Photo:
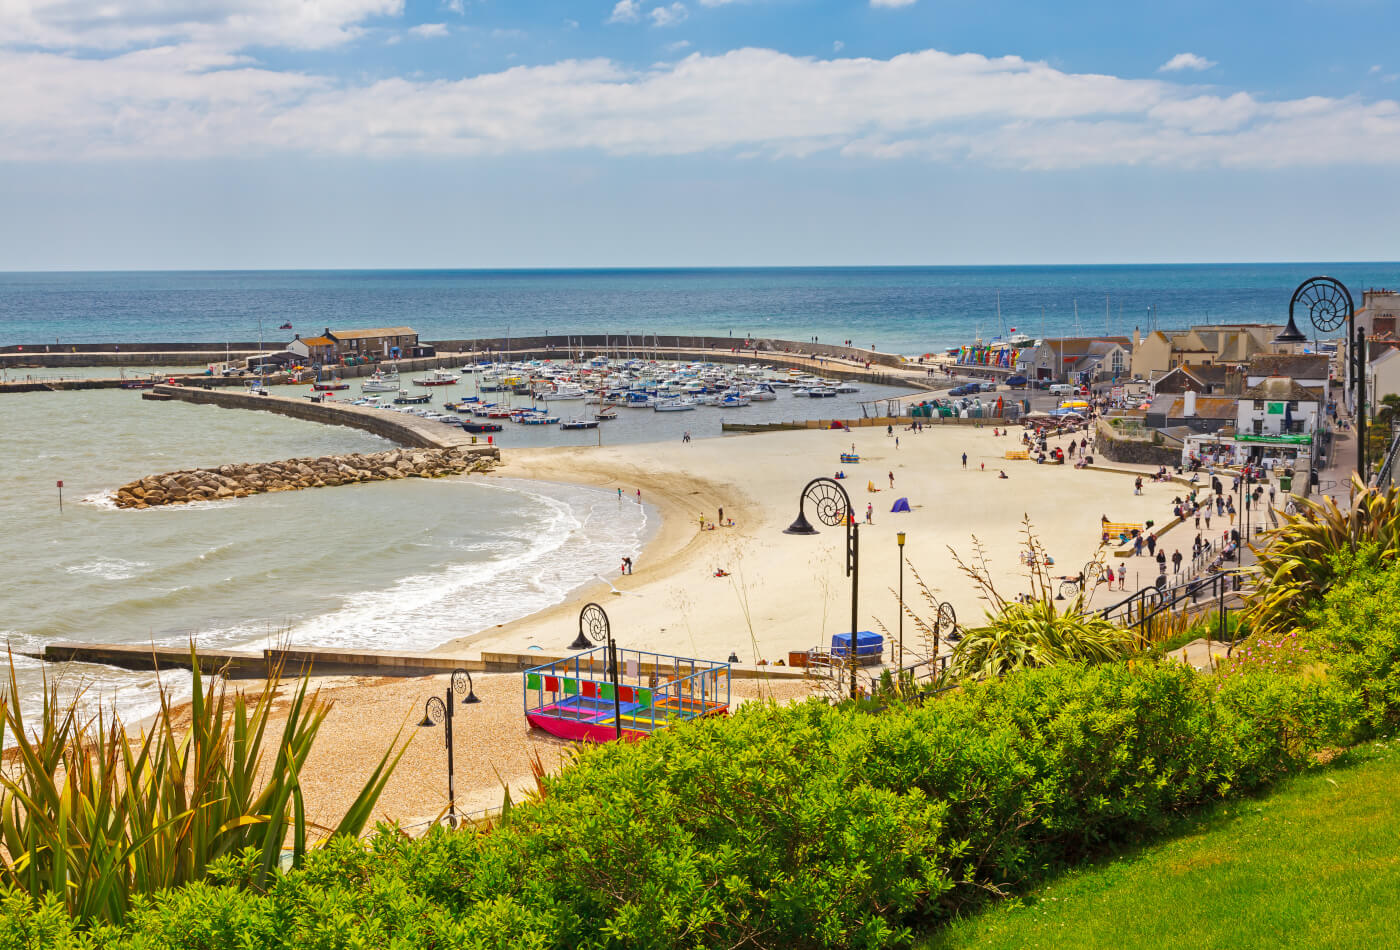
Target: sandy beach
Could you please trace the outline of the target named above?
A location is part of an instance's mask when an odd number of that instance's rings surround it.
[[[1005,459],[1006,451],[1021,448],[1019,426],[1008,436],[993,436],[993,427],[933,426],[918,432],[863,427],[848,431],[787,431],[681,443],[509,452],[494,475],[574,482],[623,491],[618,504],[636,504],[636,491],[662,515],[661,529],[635,564],[635,573],[585,588],[566,604],[452,643],[443,650],[562,650],[571,642],[578,605],[593,599],[606,607],[617,640],[624,645],[690,656],[726,658],[733,651],[745,663],[783,660],[788,652],[830,643],[831,635],[849,629],[850,580],[844,575],[841,528],[822,528],[816,537],[787,536],[803,487],[810,479],[842,471],[859,521],[870,505],[874,524],[860,525],[860,628],[898,627],[899,550],[895,534],[906,532],[906,561],[968,625],[980,621],[984,605],[970,581],[957,569],[949,548],[968,560],[977,536],[1005,597],[1026,589],[1021,520],[1027,516],[1055,563],[1052,574],[1075,575],[1099,548],[1101,515],[1117,522],[1171,521],[1172,498],[1185,493],[1181,484],[1145,482],[1142,496],[1134,495],[1131,475]],[[1152,582],[1157,568],[1146,557],[1129,560],[1128,589]],[[1189,550],[1191,535],[1180,529],[1166,535],[1167,550]],[[716,521],[721,507],[735,527],[701,531],[699,520]],[[905,576],[906,600],[919,610],[912,572]],[[891,513],[895,500],[908,497],[911,512]],[[861,463],[842,464],[838,455],[853,448]]]
[[[843,572],[841,528],[823,528],[812,537],[785,535],[807,480],[842,470],[860,521],[870,504],[874,521],[860,530],[860,628],[898,630],[899,530],[907,533],[906,601],[926,616],[912,573],[915,569],[966,625],[979,623],[984,606],[972,582],[957,569],[949,548],[970,559],[975,535],[1005,597],[1026,589],[1021,519],[1028,516],[1055,563],[1052,574],[1073,574],[1099,550],[1100,520],[1166,523],[1181,484],[1145,482],[1142,496],[1134,495],[1132,475],[1006,460],[1005,451],[1020,448],[1020,427],[999,438],[992,427],[932,426],[917,433],[908,430],[790,431],[679,443],[510,451],[492,476],[568,482],[621,490],[618,505],[637,505],[637,490],[660,517],[660,527],[635,564],[635,573],[583,588],[563,604],[445,645],[439,652],[473,655],[484,650],[565,652],[577,629],[577,610],[589,600],[604,605],[620,645],[696,657],[724,659],[733,651],[744,664],[785,659],[788,652],[830,643],[831,635],[849,629],[850,582]],[[323,695],[335,704],[306,775],[312,809],[327,816],[349,802],[365,773],[401,726],[413,742],[380,803],[379,814],[412,826],[434,818],[447,806],[443,730],[417,727],[425,700],[445,689],[445,676],[410,679],[322,679]],[[518,797],[533,786],[530,769],[535,753],[547,769],[558,768],[570,745],[526,728],[518,674],[477,676],[478,705],[457,707],[455,754],[458,809],[469,812],[501,805],[503,783]],[[734,698],[789,700],[812,694],[811,682],[734,679]],[[1130,591],[1156,577],[1155,564],[1145,557],[1128,559]],[[1166,535],[1166,550],[1188,549],[1193,532],[1180,528]],[[912,624],[905,622],[906,646],[911,657],[926,653]],[[701,531],[699,520],[716,521],[720,507],[735,526]],[[862,462],[842,464],[837,457],[854,446]],[[906,496],[913,510],[893,515],[893,502]],[[1106,606],[1115,596],[1100,589],[1096,603]]]

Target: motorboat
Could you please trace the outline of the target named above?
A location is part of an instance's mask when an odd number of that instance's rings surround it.
[[[398,374],[396,372],[391,374],[376,373],[372,375],[361,384],[361,392],[396,392],[400,387]]]
[[[619,417],[615,410],[606,410],[594,414],[597,421],[610,421],[615,420]]]
[[[808,396],[814,398],[831,398],[837,396],[837,391],[834,387],[826,386],[813,386],[807,392]]]
[[[445,386],[452,385],[458,382],[460,377],[450,371],[438,369],[425,377],[421,377],[413,380],[414,385],[429,387],[434,386]]]
[[[765,383],[760,383],[748,389],[743,390],[743,394],[752,402],[769,401],[773,401],[777,399],[777,395],[772,385]]]
[[[596,429],[600,423],[599,419],[587,420],[574,419],[572,420],[560,422],[559,426],[561,430],[581,430]]]
[[[400,405],[422,405],[430,403],[432,398],[430,394],[414,395],[404,390],[400,390],[398,395],[394,398],[393,403]]]
[[[691,397],[682,397],[657,400],[653,406],[654,411],[665,412],[694,410],[697,406],[697,402]]]
[[[461,423],[462,427],[466,432],[473,433],[487,433],[500,432],[504,429],[500,423],[471,421],[463,420]]]
[[[860,391],[858,387],[852,384],[842,382],[844,383],[839,383],[832,387],[836,393],[845,394],[856,393]]]

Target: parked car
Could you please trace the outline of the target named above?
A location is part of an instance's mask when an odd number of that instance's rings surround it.
[[[1009,387],[1018,388],[1026,386],[1029,380],[1023,375],[1013,375],[1008,377],[1005,382]]]

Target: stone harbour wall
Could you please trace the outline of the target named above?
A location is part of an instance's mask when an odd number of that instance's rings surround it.
[[[185,470],[147,477],[118,487],[115,500],[118,508],[142,509],[166,505],[244,497],[259,493],[286,491],[404,478],[431,478],[486,471],[495,464],[494,459],[455,448],[409,448],[370,454],[354,454],[290,459],[278,462],[229,464],[213,468]]]

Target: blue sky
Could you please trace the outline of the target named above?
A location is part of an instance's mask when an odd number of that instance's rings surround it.
[[[1400,234],[1380,223],[1400,202],[1400,64],[1384,38],[1400,35],[1400,5],[1372,0],[1143,4],[920,0],[619,0],[596,2],[469,0],[6,0],[0,13],[0,211],[0,268],[647,266],[765,264],[971,264],[1400,259]]]

